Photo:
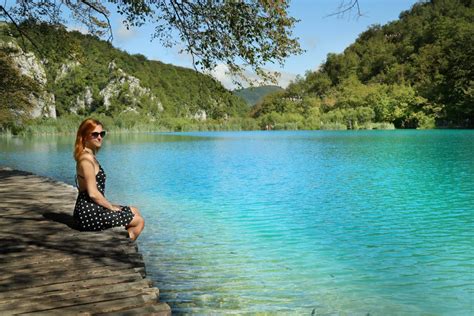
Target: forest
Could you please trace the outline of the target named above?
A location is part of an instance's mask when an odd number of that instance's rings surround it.
[[[231,92],[210,76],[188,69],[150,60],[142,55],[131,55],[94,36],[67,30],[63,27],[30,21],[20,24],[22,31],[10,24],[3,23],[0,27],[0,70],[2,77],[0,84],[0,130],[5,133],[40,133],[69,132],[85,117],[94,116],[106,122],[109,129],[182,131],[187,130],[314,129],[381,129],[404,128],[474,128],[474,36],[474,12],[471,0],[434,0],[429,2],[420,2],[400,14],[399,19],[382,26],[374,25],[364,32],[341,54],[330,53],[316,71],[310,71],[290,84],[286,89],[266,90],[269,94],[262,98],[252,90]],[[16,47],[5,45],[13,40],[25,52],[33,52],[44,68],[45,78],[43,83],[21,73],[15,63]],[[32,118],[27,115],[31,109],[31,95],[40,96],[45,93],[51,94],[55,104],[55,117]],[[240,96],[245,95],[259,102],[251,107]],[[81,100],[83,105],[86,93],[89,100],[88,106],[78,106]],[[29,34],[28,41],[21,35]],[[112,82],[115,86],[107,88]]]
[[[284,91],[269,95],[252,109],[251,116],[279,128],[296,128],[309,129],[332,128],[337,129],[384,128],[392,126],[396,128],[472,128],[474,124],[474,20],[473,1],[445,0],[416,3],[411,9],[400,14],[399,19],[383,26],[374,25],[360,35],[357,40],[340,54],[328,54],[326,61],[314,72],[308,71],[304,77],[298,78]]]
[[[85,35],[76,31],[68,32],[63,26],[53,26],[43,23],[25,23],[20,26],[29,37],[30,41],[25,40],[14,26],[4,23],[0,28],[0,67],[3,76],[0,88],[0,127],[16,134],[26,129],[32,132],[40,130],[44,132],[57,130],[61,126],[68,131],[67,126],[75,126],[85,117],[91,116],[98,117],[107,123],[110,128],[158,130],[178,130],[196,128],[198,124],[204,129],[206,124],[213,128],[229,128],[237,119],[240,126],[248,111],[248,107],[245,101],[235,95],[210,76],[202,74],[194,70],[150,60],[141,54],[132,55],[113,47],[110,43],[89,35]],[[53,95],[55,117],[45,117],[29,118],[26,114],[32,109],[31,94],[41,99],[44,93]],[[88,105],[83,105],[86,98],[90,99]],[[24,67],[23,72],[30,72],[29,76],[19,70]],[[44,78],[40,79],[42,73],[44,68]],[[16,45],[8,45],[13,41]],[[20,55],[26,56],[23,60]]]

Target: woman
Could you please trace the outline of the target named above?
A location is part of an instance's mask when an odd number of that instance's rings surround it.
[[[101,147],[103,139],[106,134],[102,124],[98,121],[93,119],[86,119],[80,124],[77,134],[74,151],[74,156],[76,163],[77,184],[79,192],[74,211],[74,220],[81,231],[98,231],[117,226],[123,226],[128,230],[129,236],[132,240],[136,240],[144,228],[144,221],[137,208],[126,206],[114,205],[107,200],[104,195],[106,175],[96,158],[96,154]]]

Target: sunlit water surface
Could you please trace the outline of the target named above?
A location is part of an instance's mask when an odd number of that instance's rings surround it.
[[[234,313],[376,315],[473,315],[474,309],[474,131],[450,131],[263,132],[215,133],[139,134],[109,135],[98,157],[108,175],[107,196],[111,201],[139,206],[146,219],[146,228],[139,241],[149,275],[160,289],[162,299],[171,305],[175,313],[212,314]],[[0,138],[0,165],[31,171],[74,184],[74,167],[71,152],[74,137]]]

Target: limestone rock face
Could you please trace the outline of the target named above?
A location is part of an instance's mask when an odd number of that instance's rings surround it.
[[[138,114],[139,113],[136,108],[131,107],[127,107],[123,112],[124,113],[131,113],[129,112],[136,114]]]
[[[201,110],[199,110],[194,114],[193,118],[200,121],[206,121],[207,119],[207,115],[205,110],[199,109]]]
[[[57,82],[68,75],[72,70],[80,65],[80,63],[76,61],[69,61],[68,63],[62,64],[56,76],[55,81],[56,82]]]
[[[44,91],[38,96],[31,95],[30,101],[35,105],[30,113],[31,117],[35,118],[42,117],[56,118],[55,96],[51,93]]]
[[[13,41],[0,41],[0,50],[6,52],[13,61],[13,66],[16,67],[21,75],[26,76],[34,80],[39,86],[39,93],[31,93],[29,98],[31,105],[31,109],[30,114],[32,118],[45,117],[56,118],[56,108],[55,95],[47,91],[48,82],[48,78],[46,70],[48,66],[48,59],[41,60],[32,52],[24,52],[17,42]],[[108,64],[109,78],[107,83],[99,93],[103,101],[104,106],[108,111],[111,106],[112,99],[120,97],[124,103],[123,112],[137,113],[141,112],[142,106],[146,106],[146,110],[151,110],[154,114],[149,115],[153,115],[164,110],[162,103],[154,93],[148,88],[142,86],[139,79],[129,74],[117,67],[116,63],[113,61]],[[65,110],[77,114],[81,112],[88,112],[92,108],[94,101],[92,86],[87,86],[84,90],[76,95],[70,96],[71,104],[67,104]],[[54,81],[54,85],[62,85],[61,81],[71,75],[72,72],[79,67],[82,67],[80,63],[74,60],[70,60],[62,64],[57,71]],[[205,112],[195,113],[200,120],[205,120],[207,116]]]
[[[45,88],[47,81],[46,71],[45,70],[42,62],[31,52],[25,53],[15,42],[0,42],[0,48],[8,52],[9,56],[13,61],[15,67],[19,70],[20,74],[28,77],[34,80],[39,84],[41,92],[38,94],[30,94],[30,101],[32,105],[32,109],[30,113],[31,117],[35,118],[40,117],[47,117],[56,118],[56,114],[55,99],[53,94],[46,91]]]
[[[39,84],[43,86],[47,83],[46,73],[41,63],[32,52],[25,53],[20,46],[13,42],[0,42],[0,48],[8,50],[9,56],[14,60],[15,64],[19,71],[21,75],[27,76],[35,80]]]
[[[99,93],[103,98],[103,102],[106,109],[109,109],[111,102],[111,98],[116,97],[124,90],[128,98],[131,99],[133,105],[136,105],[142,97],[147,96],[149,100],[155,104],[159,112],[163,111],[162,103],[156,98],[149,88],[145,88],[140,85],[140,79],[128,74],[121,69],[116,67],[114,60],[109,65],[109,70],[111,73],[111,79],[107,85]],[[127,108],[134,108],[136,112],[136,107],[129,107]]]
[[[90,109],[92,105],[93,99],[91,88],[87,86],[83,94],[77,96],[76,99],[76,104],[74,105],[70,108],[70,112],[77,114],[78,110],[81,109],[83,110]]]

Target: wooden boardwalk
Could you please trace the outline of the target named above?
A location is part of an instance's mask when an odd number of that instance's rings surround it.
[[[171,315],[168,304],[158,301],[159,292],[145,276],[145,267],[141,256],[137,250],[136,244],[128,239],[126,231],[122,228],[116,228],[102,232],[79,232],[73,228],[72,213],[77,193],[76,189],[68,185],[25,172],[2,168],[0,172],[0,315],[27,314],[67,315],[73,314],[88,315],[106,314],[117,315]]]

